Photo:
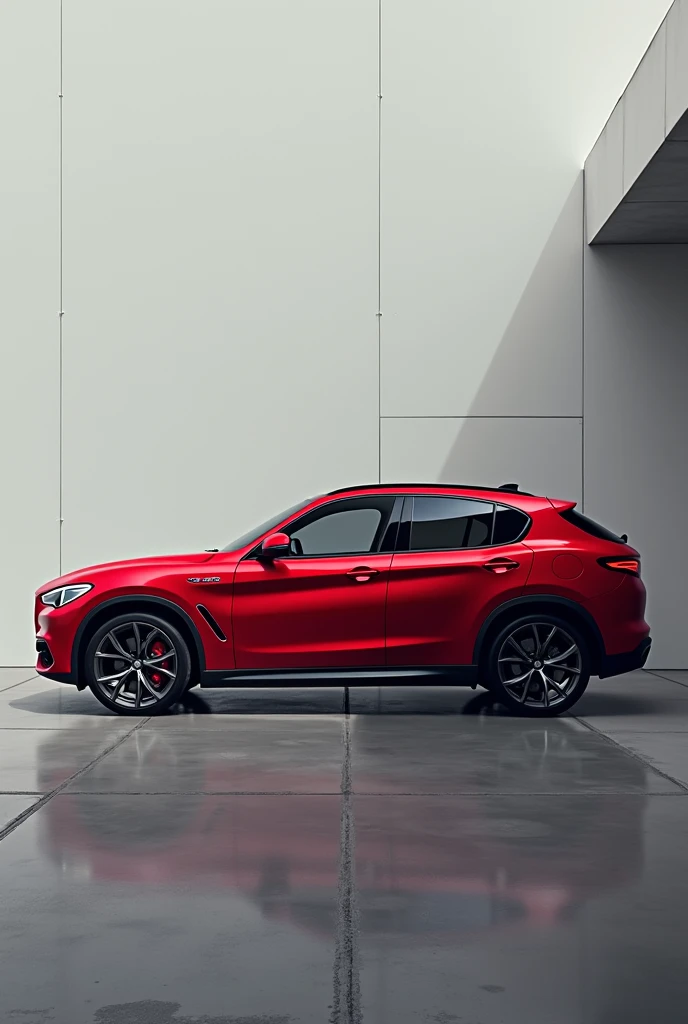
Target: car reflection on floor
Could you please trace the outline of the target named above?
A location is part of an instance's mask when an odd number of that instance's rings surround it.
[[[643,871],[644,766],[608,744],[604,753],[622,791],[586,793],[596,767],[587,736],[567,723],[509,722],[489,764],[468,765],[462,779],[462,792],[435,791],[418,766],[419,753],[436,768],[454,763],[467,729],[457,735],[457,718],[439,718],[420,733],[417,718],[363,716],[353,720],[355,858],[362,944],[383,934],[387,942],[424,941],[454,945],[491,929],[553,926],[570,918],[586,900],[628,885]],[[309,749],[289,740],[291,722],[282,716],[261,717],[230,733],[222,728],[203,729],[195,742],[193,758],[183,754],[179,732],[172,727],[140,729],[105,760],[117,781],[105,791],[68,792],[49,802],[42,815],[42,849],[62,869],[92,881],[175,887],[181,885],[240,892],[268,918],[288,922],[312,934],[332,935],[338,878],[341,802],[341,758],[341,719],[319,720],[317,738]],[[74,730],[66,729],[45,742],[40,752],[42,783],[52,787],[71,774],[69,755]],[[538,791],[510,790],[515,776],[526,768]],[[470,731],[471,740],[491,724],[476,719]],[[147,790],[148,777],[166,782]],[[490,709],[478,701],[479,716]]]

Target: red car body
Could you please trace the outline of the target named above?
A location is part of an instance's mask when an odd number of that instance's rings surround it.
[[[349,488],[318,497],[266,525],[231,550],[118,561],[75,571],[48,583],[36,592],[35,613],[39,674],[85,687],[81,664],[89,637],[102,621],[123,611],[156,612],[173,623],[189,644],[195,673],[204,687],[231,686],[239,680],[272,684],[307,677],[341,679],[451,672],[452,682],[476,684],[485,638],[498,622],[518,611],[556,610],[585,634],[592,655],[592,674],[607,676],[642,666],[650,649],[649,628],[644,618],[646,594],[639,575],[639,553],[618,537],[573,512],[575,503],[534,496],[515,489],[405,484]],[[363,498],[372,503],[385,499],[390,510],[384,538],[368,553],[298,555],[267,560],[259,556],[262,543],[297,522],[352,507]],[[412,549],[409,538],[416,529],[415,509],[430,498],[459,498],[482,504],[493,525],[488,542],[452,550]],[[60,607],[46,606],[42,598],[57,587],[90,584],[88,592]],[[514,538],[495,542],[497,516],[523,526]]]

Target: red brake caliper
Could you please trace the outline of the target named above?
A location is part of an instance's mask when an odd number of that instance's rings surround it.
[[[156,640],[151,646],[150,651],[150,655],[155,658],[162,656],[165,652],[165,648],[163,644],[160,640]],[[151,680],[154,685],[158,687],[164,684],[165,677],[153,669],[151,672]],[[161,668],[168,668],[168,660],[165,660],[159,663]]]

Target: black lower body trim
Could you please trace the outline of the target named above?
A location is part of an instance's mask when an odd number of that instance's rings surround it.
[[[632,651],[614,655],[604,655],[600,661],[600,669],[598,673],[600,678],[605,678],[626,673],[643,667],[647,660],[652,643],[651,638],[647,637]]]
[[[71,673],[64,673],[40,670],[37,670],[37,674],[41,677],[67,684],[77,685],[77,681]]]
[[[372,667],[288,669],[216,670],[202,672],[201,688],[224,688],[236,686],[264,687],[298,685],[369,686],[404,684],[423,684],[431,681],[448,685],[463,685],[475,687],[478,681],[478,666],[463,666],[398,667],[388,666]]]
[[[42,670],[49,670],[54,663],[54,658],[46,641],[42,637],[37,637],[35,645],[39,663]]]

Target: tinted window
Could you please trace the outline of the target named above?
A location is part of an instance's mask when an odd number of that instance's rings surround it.
[[[522,537],[529,523],[529,517],[522,512],[510,507],[497,505],[496,509],[493,542],[495,544],[502,544],[516,541]]]
[[[621,537],[586,516],[572,509],[560,513],[561,517],[570,523],[588,534],[603,540],[618,543],[624,543]]]
[[[490,503],[460,498],[433,496],[416,496],[413,502],[413,517],[411,527],[410,550],[423,550],[455,549],[488,545],[490,541],[494,506]]]
[[[333,502],[310,512],[286,531],[295,542],[298,554],[313,555],[367,553],[376,551],[394,505],[394,496],[381,496],[350,499]]]

